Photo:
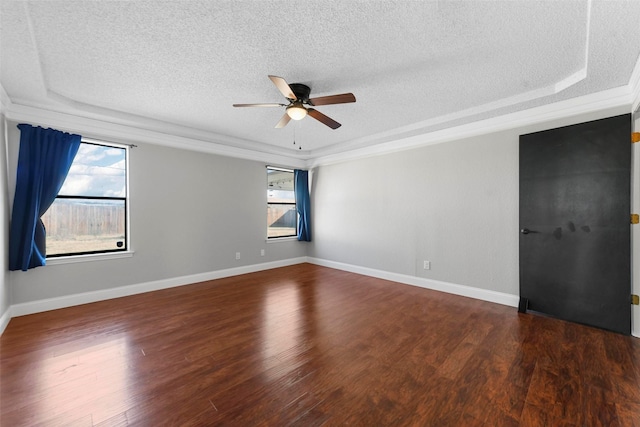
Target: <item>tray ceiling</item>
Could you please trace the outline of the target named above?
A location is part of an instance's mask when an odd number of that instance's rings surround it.
[[[640,54],[640,1],[232,1],[2,1],[0,5],[0,82],[12,105],[27,106],[180,135],[195,131],[203,141],[264,152],[311,157],[384,143],[412,132],[428,132],[628,85]],[[232,103],[287,102],[268,78],[269,73],[310,86],[312,97],[351,92],[358,98],[355,104],[329,105],[316,108],[343,125],[334,131],[309,117],[275,130],[284,108],[233,108]]]

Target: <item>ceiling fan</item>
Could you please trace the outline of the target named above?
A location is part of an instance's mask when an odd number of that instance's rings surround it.
[[[312,107],[324,105],[347,103],[357,102],[355,96],[351,93],[347,93],[313,98],[309,98],[310,92],[310,87],[304,84],[298,83],[289,84],[281,77],[270,75],[268,76],[278,89],[288,100],[289,104],[275,103],[233,104],[234,107],[286,107],[286,111],[280,121],[276,124],[275,128],[281,128],[287,125],[290,120],[301,120],[308,115],[319,121],[332,129],[340,128],[341,124],[313,108],[306,107],[307,105]]]

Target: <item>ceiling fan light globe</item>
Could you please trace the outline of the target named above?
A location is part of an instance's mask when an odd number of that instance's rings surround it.
[[[303,106],[297,105],[294,105],[287,107],[286,112],[289,117],[294,120],[302,120],[307,114],[307,110]]]

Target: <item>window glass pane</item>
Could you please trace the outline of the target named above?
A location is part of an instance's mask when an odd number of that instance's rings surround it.
[[[297,214],[295,205],[269,204],[268,207],[268,219],[267,217],[268,231],[267,236],[268,238],[292,236],[297,236]]]
[[[274,169],[267,169],[268,177],[268,186],[267,191],[268,199],[268,203],[295,203],[294,184],[294,176],[293,172]]]
[[[274,168],[267,168],[267,200],[268,204],[267,208],[267,238],[288,237],[297,235],[297,215],[295,203],[294,182],[294,174],[292,170],[285,170]]]
[[[85,253],[90,252],[126,250],[125,229],[125,200],[61,199],[57,198],[42,218],[46,231],[46,246],[47,256],[55,255]]]
[[[125,156],[126,150],[123,148],[86,143],[82,143],[75,158],[59,195],[111,197],[126,197],[126,163]]]

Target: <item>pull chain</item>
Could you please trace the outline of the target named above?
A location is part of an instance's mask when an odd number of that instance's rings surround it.
[[[294,147],[296,144],[296,134],[297,124],[294,124],[294,128],[293,143]],[[299,145],[298,144],[298,149],[300,150],[303,148]]]

